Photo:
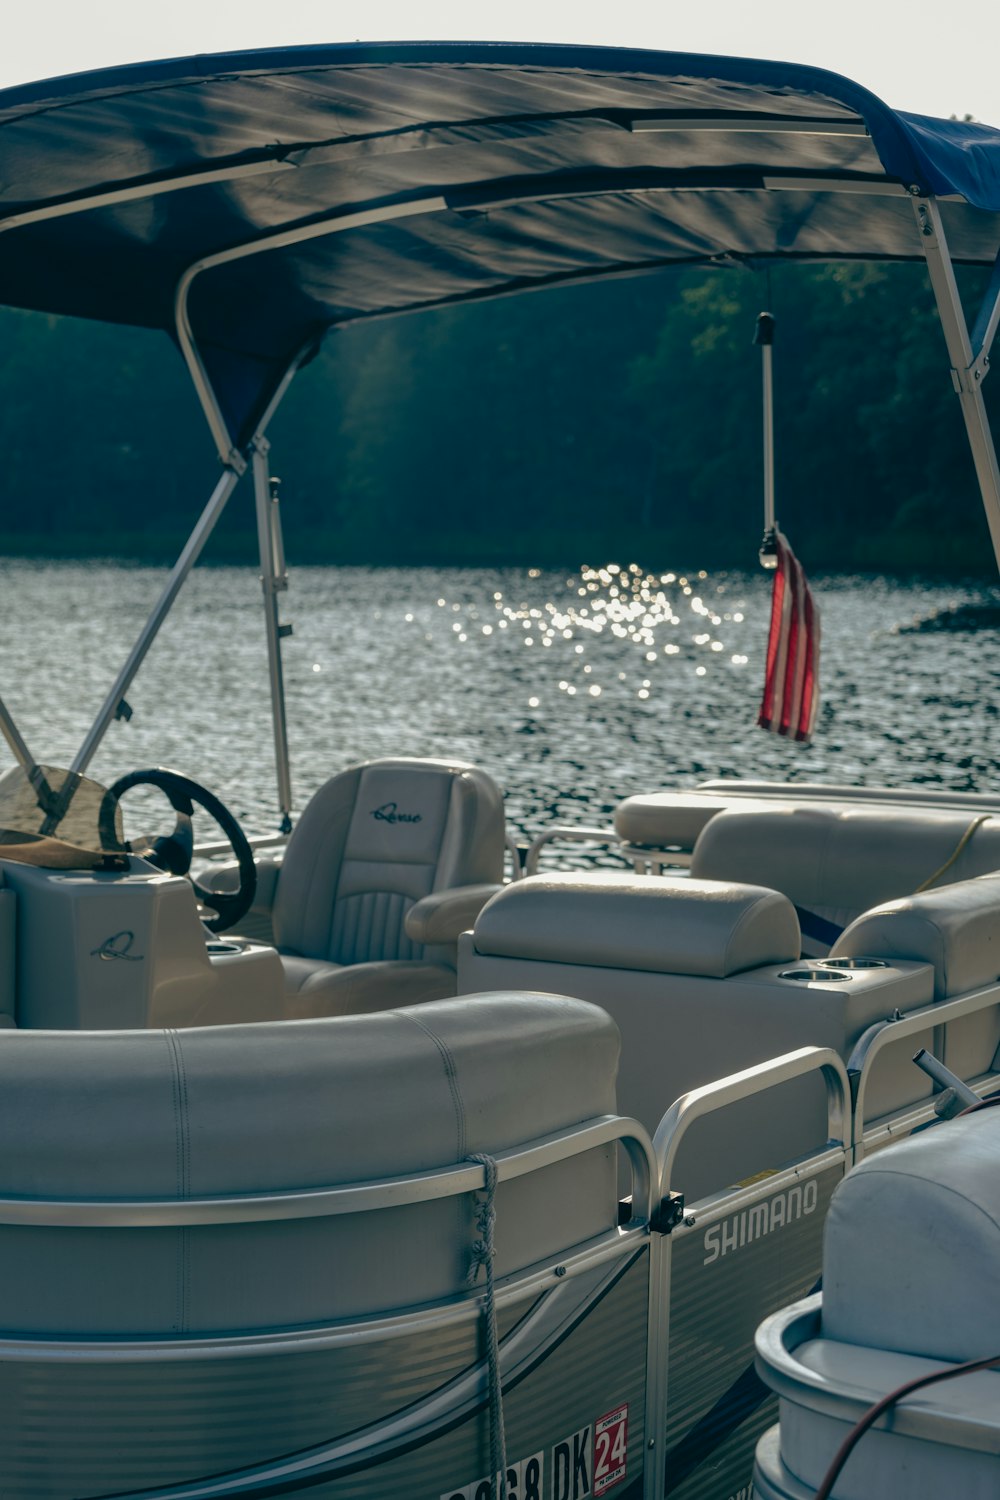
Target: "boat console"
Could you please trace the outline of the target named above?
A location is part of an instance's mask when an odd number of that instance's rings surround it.
[[[143,859],[128,855],[121,870],[52,870],[6,860],[0,861],[3,900],[0,904],[0,1005],[7,1024],[30,1029],[97,1030],[210,1025],[278,1019],[284,1013],[281,962],[272,946],[205,933],[188,880],[162,871]]]

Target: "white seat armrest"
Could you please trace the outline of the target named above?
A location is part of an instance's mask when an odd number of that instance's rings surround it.
[[[905,958],[933,964],[935,974],[935,1001],[955,996],[985,985],[995,983],[1000,975],[1000,874],[955,883],[879,905],[858,918],[841,934],[832,951],[832,956]]]
[[[561,876],[529,876],[505,886],[475,922],[474,947],[479,955],[668,974],[722,978],[764,965],[797,960],[801,951],[798,921],[792,904],[775,890],[731,882],[601,871]]]
[[[412,941],[425,945],[444,944],[456,944],[461,933],[472,927],[478,915],[487,902],[503,888],[500,884],[478,884],[448,889],[432,893],[416,902],[406,914],[405,925],[406,933]]]

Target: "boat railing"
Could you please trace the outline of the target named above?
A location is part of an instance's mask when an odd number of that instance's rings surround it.
[[[874,1024],[859,1040],[848,1063],[853,1099],[853,1160],[856,1165],[869,1154],[902,1139],[938,1118],[941,1091],[932,1092],[929,1084],[923,1097],[883,1109],[886,1087],[893,1088],[900,1072],[905,1068],[908,1077],[917,1078],[916,1070],[907,1068],[912,1053],[923,1046],[948,1066],[981,1098],[1000,1087],[1000,985],[993,985]],[[907,1050],[901,1058],[898,1049],[905,1046]]]
[[[193,852],[195,858],[207,860],[223,857],[232,858],[232,844],[227,840],[214,840],[196,843]],[[287,844],[289,835],[282,833],[247,835],[247,841],[254,850],[283,847]]]
[[[763,1316],[812,1291],[820,1274],[822,1227],[832,1193],[851,1166],[850,1086],[843,1061],[832,1048],[806,1047],[685,1094],[667,1111],[653,1139],[660,1177],[660,1234],[654,1236],[650,1305],[649,1430],[659,1437],[650,1459],[656,1470],[646,1493],[664,1495],[668,1474],[671,1486],[690,1494],[737,1495],[749,1484],[756,1438],[775,1420],[773,1399],[754,1373],[754,1333]],[[782,1090],[805,1082],[826,1088],[826,1140],[815,1140],[816,1112],[790,1109],[786,1139],[789,1160],[776,1166],[765,1144],[757,1168],[741,1181],[690,1203],[675,1190],[685,1180],[684,1151],[693,1128],[723,1119],[733,1107],[765,1099],[768,1108],[782,1110]]]
[[[524,875],[529,876],[537,873],[542,851],[551,844],[558,842],[595,844],[615,852],[619,852],[621,841],[614,828],[554,825],[544,830],[533,839],[528,846],[524,862]]]
[[[0,1224],[79,1228],[142,1228],[244,1223],[322,1217],[404,1207],[482,1191],[487,1170],[482,1163],[471,1160],[426,1171],[326,1188],[252,1194],[199,1196],[180,1199],[50,1199],[21,1197],[0,1199]],[[494,1155],[498,1184],[551,1166],[590,1150],[618,1142],[627,1154],[632,1170],[631,1216],[618,1227],[626,1230],[649,1225],[658,1168],[648,1134],[635,1119],[607,1114]]]

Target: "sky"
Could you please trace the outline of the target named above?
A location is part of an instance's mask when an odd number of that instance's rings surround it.
[[[364,4],[317,0],[128,0],[39,0],[11,8],[6,16],[0,66],[0,88],[51,76],[154,58],[279,45],[364,40],[488,40],[574,42],[767,57],[827,67],[865,85],[892,107],[933,115],[966,115],[1000,127],[1000,68],[995,64],[1000,35],[1000,0],[965,0],[931,4],[926,0],[841,0],[825,6],[809,0],[690,0],[683,6],[672,0],[604,0],[510,0],[502,5],[464,0],[365,0]]]

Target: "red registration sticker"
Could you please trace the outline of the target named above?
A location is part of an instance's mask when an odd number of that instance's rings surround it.
[[[626,1478],[627,1454],[628,1407],[627,1402],[602,1417],[595,1423],[593,1453],[593,1496],[602,1496]]]

